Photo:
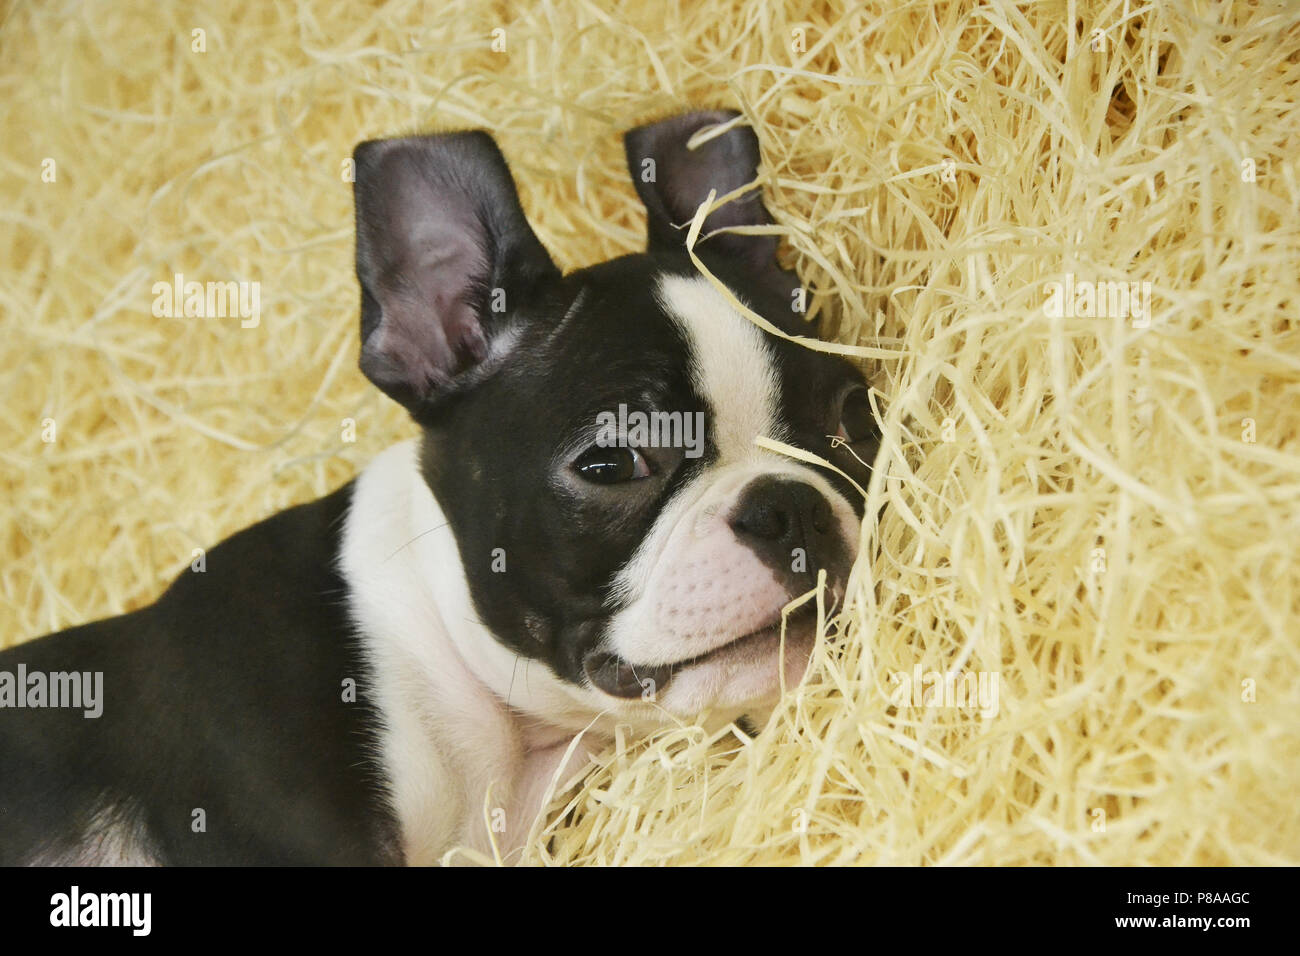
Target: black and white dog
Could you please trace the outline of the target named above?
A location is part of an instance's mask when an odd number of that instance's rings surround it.
[[[708,139],[737,114],[718,111],[680,115],[627,133],[626,159],[648,216],[648,250],[561,275],[525,219],[507,165],[491,137],[480,130],[366,142],[355,150],[356,258],[361,291],[361,369],[378,387],[409,410],[422,436],[383,452],[360,476],[323,499],[273,515],[210,550],[204,573],[184,572],[153,606],[23,644],[0,654],[0,863],[433,864],[453,845],[489,848],[489,818],[505,852],[520,847],[553,776],[578,770],[582,748],[561,768],[572,739],[603,746],[618,723],[640,730],[705,713],[714,726],[771,708],[782,681],[797,682],[808,662],[816,625],[804,613],[789,617],[782,654],[781,608],[814,586],[821,568],[841,594],[857,547],[864,502],[846,477],[755,445],[761,435],[812,451],[863,486],[880,437],[861,374],[849,363],[763,332],[701,275],[687,254],[684,229],[712,188],[720,197],[752,181],[760,159],[753,131],[740,125]],[[739,301],[789,333],[805,334],[794,275],[777,266],[775,237],[715,230],[771,223],[755,189],[710,213],[694,251]],[[102,675],[101,716],[50,705],[57,680]]]

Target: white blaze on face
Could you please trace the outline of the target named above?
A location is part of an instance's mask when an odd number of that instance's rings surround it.
[[[650,665],[675,663],[707,653],[772,623],[793,595],[756,554],[736,537],[728,520],[743,489],[761,475],[786,475],[816,487],[830,503],[851,551],[856,544],[859,522],[847,500],[812,468],[754,445],[757,436],[783,440],[789,435],[782,419],[779,374],[762,332],[729,304],[704,277],[663,276],[656,297],[681,330],[690,347],[692,377],[698,392],[708,400],[707,437],[715,444],[719,456],[670,499],[644,542],[618,576],[615,592],[625,606],[611,618],[609,649],[631,663]],[[674,710],[739,702],[771,689],[776,654],[768,652],[765,661],[733,660],[695,668],[674,677],[659,703]]]
[[[691,375],[698,392],[709,400],[714,415],[706,424],[723,460],[735,462],[756,459],[760,451],[752,442],[757,434],[776,439],[783,437],[784,427],[780,419],[780,385],[778,373],[760,330],[742,315],[703,277],[661,276],[655,298],[680,329],[688,342],[691,358]]]

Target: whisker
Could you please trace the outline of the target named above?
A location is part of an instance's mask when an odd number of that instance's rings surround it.
[[[418,534],[396,550],[385,559],[383,563],[386,563],[407,547],[426,535],[435,531],[448,527],[449,522],[445,522],[444,524],[427,530]]]

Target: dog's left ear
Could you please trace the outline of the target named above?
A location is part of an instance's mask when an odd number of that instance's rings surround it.
[[[687,145],[696,132],[730,121],[741,114],[731,110],[696,111],[633,129],[624,135],[624,143],[628,166],[637,191],[648,212],[648,248],[682,249],[688,227],[701,203],[716,189],[716,199],[754,180],[760,160],[758,141],[751,127],[737,126],[691,149]],[[740,260],[754,269],[776,269],[777,237],[728,233],[714,236],[699,246]],[[758,187],[708,214],[699,236],[724,227],[771,224],[772,220],[763,203]]]

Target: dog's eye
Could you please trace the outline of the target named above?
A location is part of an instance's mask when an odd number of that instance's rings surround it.
[[[647,460],[638,449],[627,447],[604,447],[597,445],[586,450],[573,463],[572,468],[583,480],[596,484],[615,484],[649,477],[652,473]]]
[[[868,389],[861,386],[856,386],[847,392],[842,399],[837,433],[837,437],[850,443],[855,443],[875,437],[878,432],[876,420],[872,410]]]

